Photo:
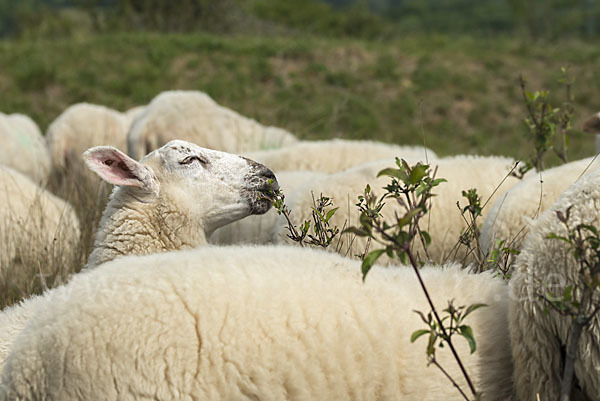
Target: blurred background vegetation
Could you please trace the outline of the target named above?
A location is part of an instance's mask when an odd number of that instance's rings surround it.
[[[518,83],[519,73],[526,78],[529,90],[549,89],[551,101],[558,105],[566,98],[559,82],[561,66],[567,67],[575,82],[572,89],[576,111],[573,138],[570,145],[571,159],[594,154],[593,138],[578,131],[582,121],[600,109],[600,45],[600,0],[179,0],[0,0],[0,112],[21,112],[32,116],[43,129],[70,104],[83,101],[101,104],[121,110],[148,102],[163,89],[193,89],[205,91],[220,103],[265,124],[281,126],[306,139],[338,137],[372,139],[405,144],[426,144],[442,155],[457,153],[503,154],[521,158],[530,147],[524,135],[525,108]]]

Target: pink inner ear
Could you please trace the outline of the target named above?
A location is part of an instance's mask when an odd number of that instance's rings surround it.
[[[84,158],[88,166],[104,180],[114,185],[118,185],[143,187],[143,176],[144,167],[140,164],[115,148],[104,146],[90,149],[84,153]]]

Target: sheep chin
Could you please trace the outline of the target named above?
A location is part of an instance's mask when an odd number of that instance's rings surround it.
[[[250,214],[255,215],[260,215],[265,213],[271,208],[272,204],[270,200],[267,196],[267,190],[260,189],[256,189],[250,190],[250,189],[242,192],[243,197],[249,205]]]

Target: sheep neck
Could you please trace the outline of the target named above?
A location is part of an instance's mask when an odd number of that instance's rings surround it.
[[[107,206],[102,218],[96,237],[93,250],[89,258],[87,267],[93,267],[120,257],[128,255],[141,255],[193,248],[207,244],[206,234],[201,224],[194,224],[187,214],[170,205],[170,202],[161,199],[151,203],[145,203],[129,200],[125,202],[117,197],[113,197]]]

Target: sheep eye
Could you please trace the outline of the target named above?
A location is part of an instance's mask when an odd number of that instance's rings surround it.
[[[207,164],[206,160],[203,159],[196,155],[193,155],[189,156],[180,161],[179,162],[180,165],[187,165],[191,164],[195,161],[197,161],[201,163],[202,165],[206,165]]]

